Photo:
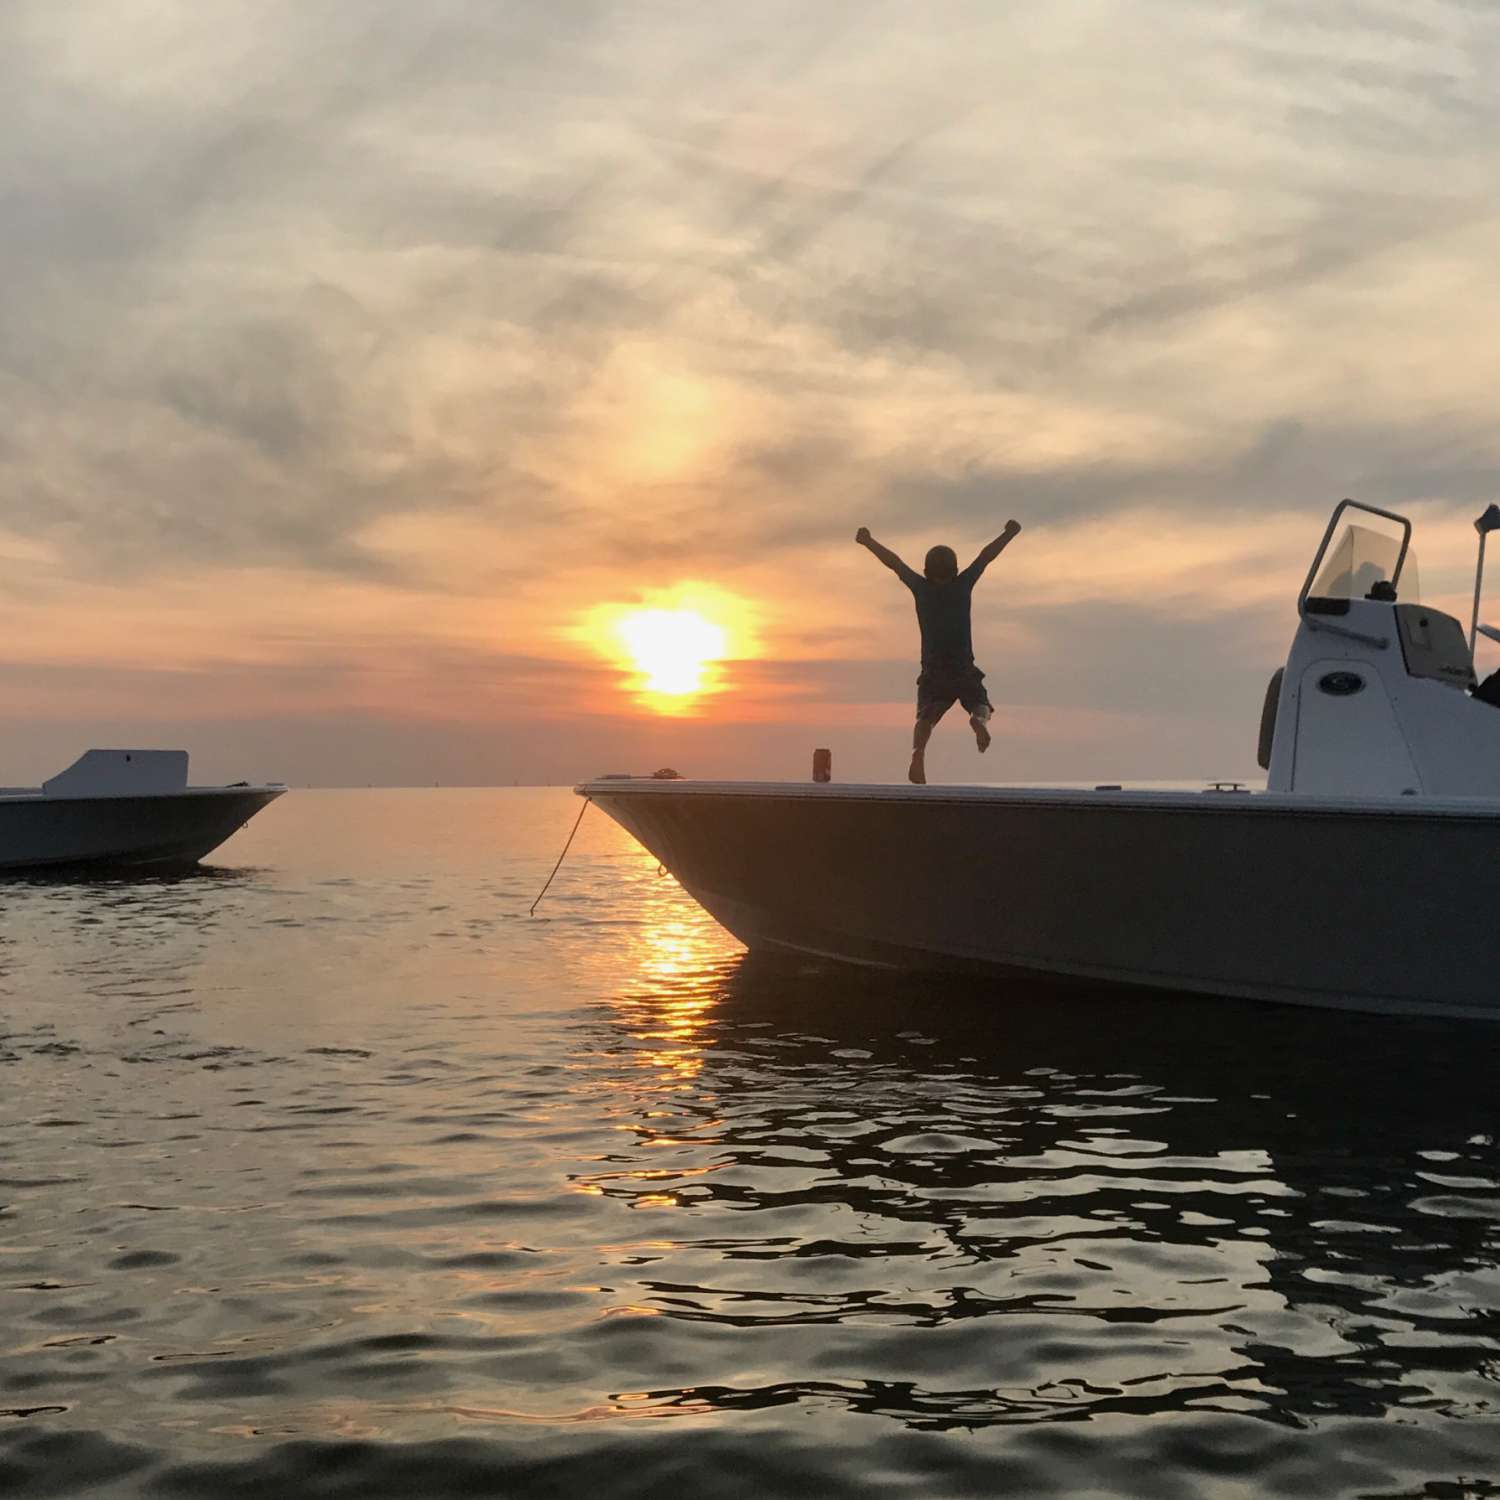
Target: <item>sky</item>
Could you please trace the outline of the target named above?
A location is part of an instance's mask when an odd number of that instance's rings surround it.
[[[1500,12],[1485,0],[923,1],[511,0],[8,1],[0,9],[0,688],[9,712],[0,781],[36,780],[90,744],[182,745],[200,777],[333,785],[565,782],[608,771],[803,778],[826,745],[838,780],[903,776],[917,667],[908,593],[851,539],[860,524],[915,563],[938,541],[969,557],[1014,516],[1025,528],[975,593],[975,648],[996,706],[996,744],[982,762],[957,711],[928,752],[932,780],[1109,780],[1250,777],[1262,691],[1291,639],[1296,591],[1332,505],[1345,494],[1413,514],[1426,599],[1467,619],[1476,514],[1500,493],[1493,392],[1500,386]],[[641,611],[698,612],[725,637],[699,693],[645,694],[616,627]]]

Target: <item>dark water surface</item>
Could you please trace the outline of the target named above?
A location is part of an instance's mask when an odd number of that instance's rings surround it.
[[[1500,1497],[1500,1027],[845,975],[752,963],[596,811],[536,920],[525,915],[575,813],[566,792],[298,792],[270,810],[200,875],[172,880],[9,883],[0,899],[0,1495],[811,1495]]]

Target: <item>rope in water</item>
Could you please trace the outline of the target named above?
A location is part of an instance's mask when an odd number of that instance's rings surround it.
[[[537,907],[550,887],[568,852],[584,815],[591,802],[591,798],[585,797],[578,816],[559,857],[540,892],[531,905],[529,915],[534,915]]]

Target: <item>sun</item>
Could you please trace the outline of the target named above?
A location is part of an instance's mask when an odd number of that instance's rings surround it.
[[[725,657],[727,650],[727,633],[723,627],[691,610],[647,609],[625,616],[615,629],[640,680],[640,691],[678,698],[701,693],[707,668]]]
[[[655,713],[680,717],[695,714],[703,700],[727,691],[726,669],[760,650],[752,605],[714,584],[685,582],[641,595],[630,603],[601,603],[588,610],[571,632],[574,638],[611,662],[623,674],[621,684],[639,705]]]

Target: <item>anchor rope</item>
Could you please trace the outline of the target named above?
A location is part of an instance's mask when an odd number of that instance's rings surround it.
[[[586,796],[583,800],[583,804],[555,865],[538,895],[530,906],[529,915],[534,916],[537,907],[547,892],[564,861],[583,818],[591,802],[591,798]]]

